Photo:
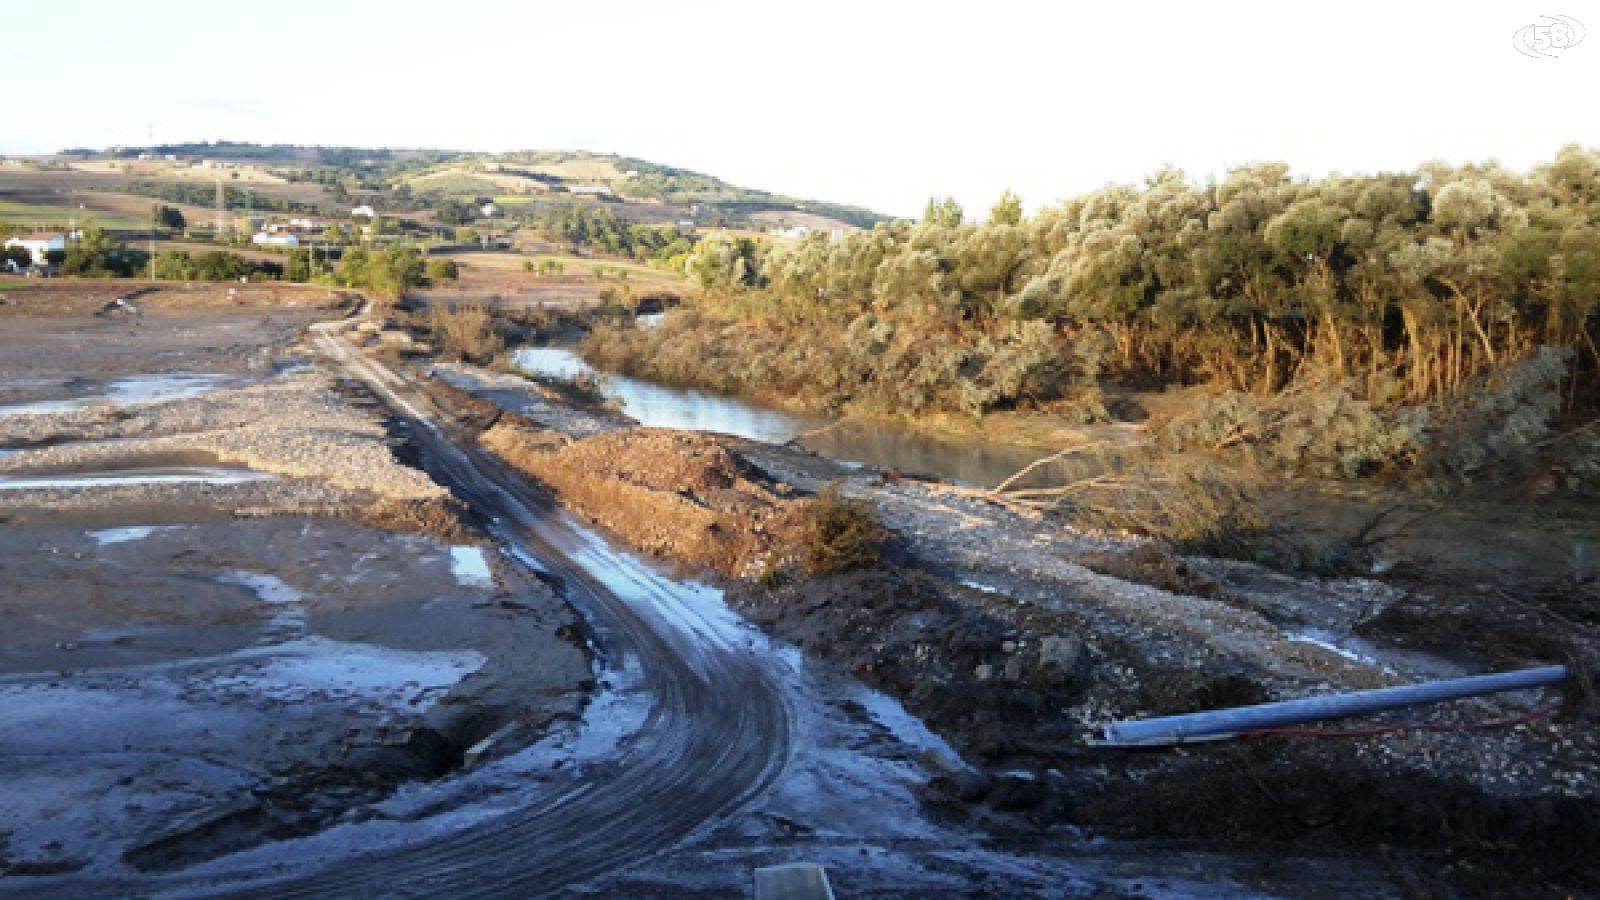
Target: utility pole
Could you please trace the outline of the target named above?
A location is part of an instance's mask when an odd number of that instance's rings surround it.
[[[216,223],[216,238],[220,241],[224,232],[225,204],[225,195],[223,182],[220,177],[215,177],[217,218]]]

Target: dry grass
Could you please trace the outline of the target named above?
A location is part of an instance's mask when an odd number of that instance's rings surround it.
[[[504,341],[495,327],[494,318],[486,304],[472,301],[435,303],[430,309],[429,325],[436,347],[443,356],[483,364],[491,361],[504,350]]]

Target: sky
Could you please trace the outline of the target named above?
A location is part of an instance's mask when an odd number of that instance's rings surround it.
[[[613,152],[710,173],[737,184],[915,216],[930,195],[951,196],[979,214],[1009,187],[1033,208],[1174,165],[1200,181],[1254,161],[1283,161],[1304,175],[1402,170],[1436,158],[1454,163],[1492,160],[1521,171],[1549,160],[1566,143],[1600,147],[1600,123],[1589,95],[1600,82],[1600,4],[1352,2],[1338,4],[903,2],[513,2],[83,0],[43,10],[33,27],[0,31],[0,71],[12,85],[12,112],[0,118],[0,153],[42,153],[69,147],[219,139],[331,145],[435,147],[472,150],[579,149]],[[1519,54],[1512,35],[1552,11],[1591,25],[1595,33],[1547,59]]]

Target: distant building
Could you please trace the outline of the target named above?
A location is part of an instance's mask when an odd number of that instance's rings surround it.
[[[359,217],[363,216],[369,218],[376,218],[376,211],[369,205],[362,205],[353,208],[351,211],[351,217]]]
[[[631,179],[639,177],[639,172],[636,170],[629,170],[624,173],[624,177]]]
[[[275,233],[259,232],[252,236],[252,243],[261,246],[292,247],[297,247],[301,244],[299,237],[292,233]]]
[[[480,213],[483,218],[493,218],[499,215],[499,208],[495,203],[491,202],[483,205],[480,209]]]
[[[20,247],[29,251],[33,259],[35,265],[44,265],[47,260],[46,254],[54,251],[65,252],[68,236],[62,233],[39,232],[10,238],[5,243],[6,248]]]
[[[576,185],[568,187],[568,191],[573,194],[588,196],[610,196],[612,192],[608,187],[602,186]]]

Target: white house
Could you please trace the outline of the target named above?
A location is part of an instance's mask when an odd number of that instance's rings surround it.
[[[65,251],[67,242],[67,234],[39,232],[11,238],[4,243],[7,248],[20,247],[29,251],[36,265],[43,265],[46,261],[46,254],[53,251]]]
[[[480,209],[480,213],[483,218],[495,218],[499,213],[499,208],[495,203],[491,202],[483,205]]]
[[[351,217],[357,217],[364,216],[368,218],[376,218],[376,213],[373,207],[369,205],[363,205],[352,208],[351,212]]]
[[[612,192],[608,187],[601,186],[579,185],[573,185],[568,187],[568,191],[573,194],[599,197],[610,196]]]
[[[251,238],[254,244],[262,246],[291,247],[297,247],[301,244],[299,237],[292,233],[275,233],[258,232]]]

